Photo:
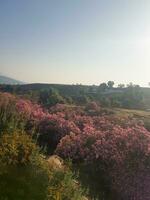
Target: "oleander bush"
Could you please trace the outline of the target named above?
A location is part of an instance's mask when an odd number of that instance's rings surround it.
[[[82,164],[86,166],[84,167],[89,169],[88,174],[95,178],[93,181],[95,180],[94,184],[100,184],[99,190],[100,192],[101,185],[106,185],[106,188],[103,188],[103,192],[108,193],[108,191],[113,193],[112,196],[115,194],[114,200],[118,198],[127,200],[134,199],[139,200],[150,199],[150,147],[150,134],[144,127],[136,125],[136,126],[125,128],[116,125],[112,127],[112,129],[105,131],[96,131],[88,129],[81,134],[71,134],[63,138],[57,147],[56,151],[63,159],[68,158],[72,159],[75,164]]]

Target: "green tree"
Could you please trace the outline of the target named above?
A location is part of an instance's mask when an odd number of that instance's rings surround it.
[[[98,91],[101,92],[105,91],[108,87],[106,83],[101,83],[98,88]]]
[[[139,85],[135,85],[131,83],[130,83],[124,92],[122,98],[123,103],[123,107],[130,108],[141,108],[143,105],[143,94],[142,90]]]
[[[107,85],[108,85],[109,88],[113,88],[114,84],[115,84],[114,81],[108,81]]]
[[[118,88],[122,88],[121,89],[125,87],[125,85],[123,84],[118,84]]]
[[[43,106],[48,107],[52,106],[58,103],[65,103],[65,100],[59,93],[56,89],[50,88],[52,89],[44,90],[40,91],[39,98],[38,102],[43,105]]]

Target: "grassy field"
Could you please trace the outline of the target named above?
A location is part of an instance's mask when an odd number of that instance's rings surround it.
[[[121,118],[122,117],[127,117],[134,118],[138,120],[142,120],[144,122],[145,126],[149,131],[150,129],[150,111],[136,110],[128,109],[114,108],[113,111],[114,114],[112,115],[114,115]]]

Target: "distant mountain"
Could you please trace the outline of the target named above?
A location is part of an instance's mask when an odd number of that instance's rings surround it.
[[[0,84],[11,85],[18,85],[25,84],[25,83],[14,79],[9,77],[3,76],[0,75]]]

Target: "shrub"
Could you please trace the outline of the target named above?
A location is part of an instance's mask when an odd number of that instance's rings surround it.
[[[40,200],[45,200],[47,193],[46,193],[48,185],[48,171],[46,170],[46,166],[43,159],[38,152],[38,149],[29,136],[24,133],[16,132],[11,134],[3,134],[0,139],[0,199],[17,200],[33,199]]]
[[[38,125],[37,132],[39,134],[38,141],[39,145],[44,148],[46,147],[48,152],[49,153],[53,153],[55,149],[61,138],[70,133],[70,132],[74,132],[78,133],[80,132],[79,128],[75,125],[73,121],[65,120],[61,115],[57,114],[50,114],[42,120],[41,120]]]
[[[0,139],[0,162],[7,165],[10,164],[15,165],[22,164],[26,164],[30,163],[34,154],[36,150],[36,146],[35,145],[27,134],[19,132],[15,132],[11,134],[3,134],[1,138]]]
[[[120,200],[121,199],[129,200],[135,198],[137,200],[146,199],[150,198],[150,180],[149,176],[150,162],[150,133],[144,128],[140,126],[136,126],[123,128],[116,125],[106,131],[95,131],[90,128],[88,132],[84,132],[81,134],[72,134],[64,137],[59,144],[56,150],[57,154],[64,158],[71,158],[74,163],[83,163],[86,167],[90,166],[89,169],[92,172],[89,172],[89,176],[95,174],[94,176],[96,179],[94,184],[101,182],[101,184],[106,184],[108,188],[118,195]],[[139,186],[143,185],[143,187]],[[117,197],[114,198],[117,199]]]
[[[5,134],[1,137],[0,144],[0,199],[15,200],[23,200],[27,199],[38,200],[53,200],[57,199],[58,195],[60,195],[60,199],[65,200],[80,200],[82,196],[82,191],[80,185],[75,184],[74,174],[70,171],[68,167],[56,169],[51,167],[51,166],[41,154],[40,156],[38,149],[29,136],[22,133],[16,132],[12,134]]]
[[[100,113],[101,108],[100,107],[96,102],[92,101],[93,102],[88,103],[85,108],[85,111],[87,111],[89,115],[94,115],[92,114],[97,115]]]
[[[11,131],[17,127],[17,115],[15,107],[16,99],[14,96],[8,93],[0,93],[0,133],[1,133],[6,130],[9,131]]]
[[[41,107],[37,104],[32,103],[31,101],[22,99],[18,99],[14,96],[8,93],[0,93],[0,133],[5,132],[11,132],[18,128],[19,129],[23,129],[21,130],[27,129],[31,131],[32,128],[37,125],[37,124],[46,114]]]
[[[51,200],[61,199],[62,200],[82,200],[83,198],[83,191],[80,186],[79,182],[76,182],[73,174],[69,169],[67,170],[56,170],[54,171],[51,179],[50,180],[49,186],[48,189],[48,199]]]

